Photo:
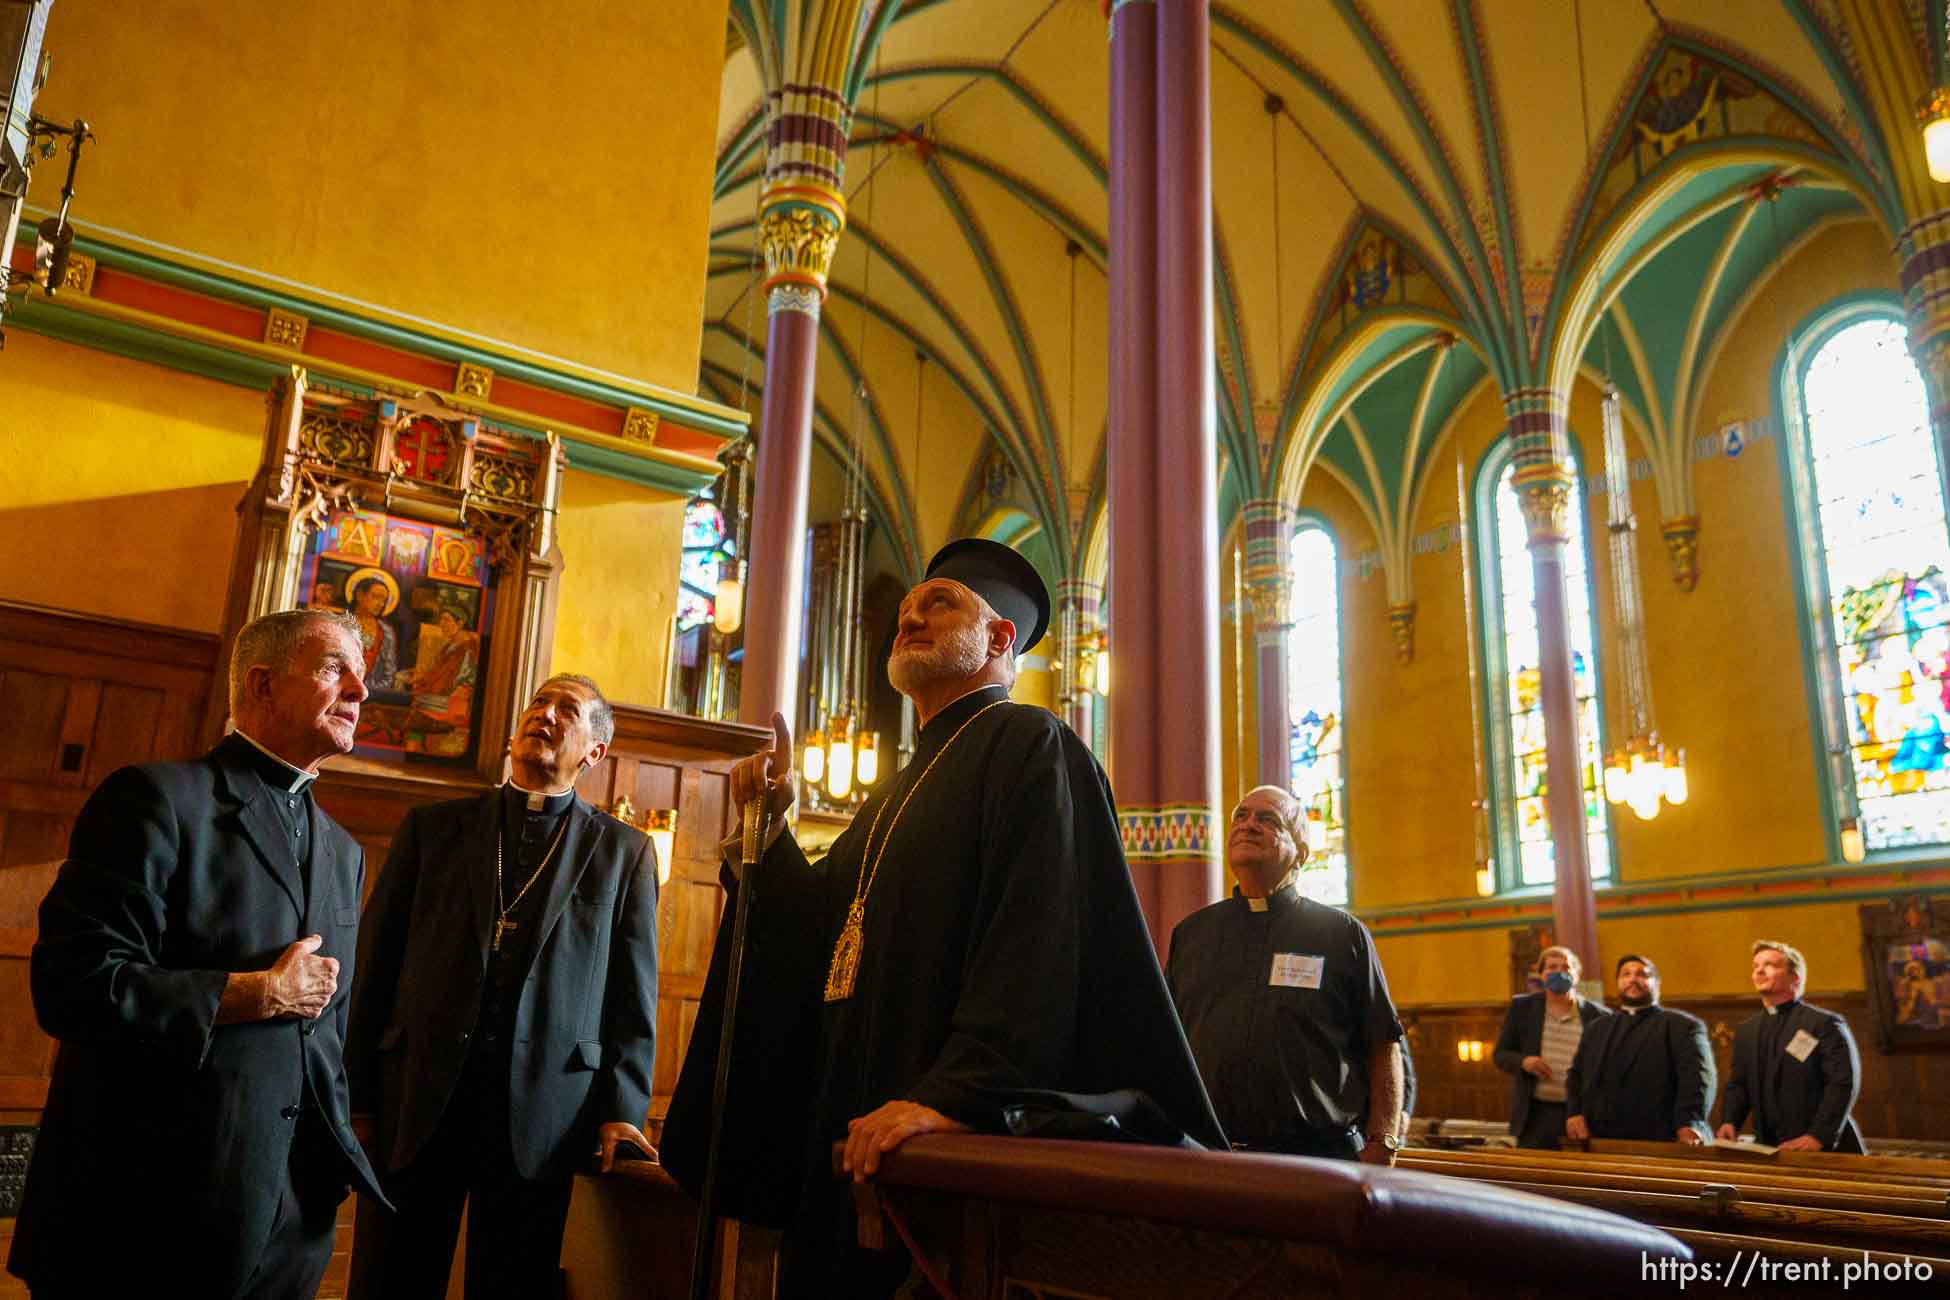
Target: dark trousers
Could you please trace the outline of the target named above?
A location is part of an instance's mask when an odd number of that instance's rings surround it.
[[[1557,1150],[1564,1135],[1567,1112],[1566,1103],[1539,1101],[1532,1098],[1522,1130],[1518,1135],[1518,1147],[1523,1148]]]
[[[463,1207],[468,1217],[465,1275],[466,1300],[550,1300],[559,1294],[559,1259],[574,1175],[543,1179],[524,1178],[514,1166],[508,1125],[506,1057],[471,1062],[433,1137],[408,1166],[386,1178],[386,1190],[398,1213],[360,1213],[361,1230],[355,1239],[354,1293],[368,1300],[442,1300],[446,1293]],[[368,1241],[367,1223],[377,1228]]]

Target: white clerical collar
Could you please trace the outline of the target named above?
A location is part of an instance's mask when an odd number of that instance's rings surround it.
[[[573,793],[576,784],[572,781],[560,789],[546,792],[531,790],[510,777],[506,783],[507,787],[525,796],[525,806],[528,811],[541,811],[546,807],[548,800]]]
[[[1647,1008],[1644,1006],[1632,1006],[1621,1003],[1621,1010],[1630,1015],[1636,1015]]]
[[[235,734],[247,742],[290,774],[291,779],[286,788],[288,793],[295,794],[300,792],[317,777],[315,772],[307,772],[290,763],[268,749],[240,728],[233,728]]]

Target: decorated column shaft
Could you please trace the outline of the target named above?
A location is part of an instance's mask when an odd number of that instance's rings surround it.
[[[1910,348],[1925,381],[1932,429],[1941,466],[1950,466],[1950,210],[1943,210],[1914,223],[1899,234],[1900,282],[1904,297]],[[1950,479],[1939,473],[1946,492],[1950,494]],[[1950,498],[1946,498],[1946,509],[1950,511]]]
[[[1290,789],[1292,772],[1289,665],[1294,593],[1289,554],[1296,519],[1292,508],[1275,499],[1247,502],[1243,514],[1244,544],[1244,584],[1252,607],[1257,676],[1256,725],[1258,739],[1255,784],[1271,784]]]
[[[762,286],[768,314],[763,405],[757,443],[751,519],[740,714],[747,724],[768,725],[775,710],[791,718],[797,695],[799,625],[803,600],[805,532],[819,316],[834,252],[846,220],[841,184],[850,112],[839,95],[820,86],[786,86],[769,97],[766,169],[760,203],[758,237],[766,271]]]
[[[1219,660],[1209,100],[1209,12],[1206,0],[1124,0],[1112,10],[1112,355],[1110,385],[1115,401],[1110,429],[1111,641],[1119,660],[1112,706],[1113,776],[1118,785],[1126,851],[1155,942],[1163,947],[1177,921],[1216,897],[1219,881],[1216,801],[1220,790],[1217,682]]]
[[[1506,394],[1505,403],[1514,449],[1513,481],[1523,512],[1532,560],[1539,641],[1540,699],[1546,734],[1546,813],[1553,846],[1554,875],[1553,912],[1556,941],[1578,953],[1587,972],[1600,971],[1594,896],[1591,885],[1569,624],[1565,556],[1571,533],[1570,509],[1576,508],[1575,476],[1570,464],[1564,394],[1532,388]]]

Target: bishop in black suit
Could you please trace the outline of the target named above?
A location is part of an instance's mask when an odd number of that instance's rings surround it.
[[[1860,1085],[1861,1067],[1858,1049],[1843,1017],[1801,1001],[1807,965],[1799,950],[1772,940],[1754,944],[1752,978],[1764,1004],[1763,1012],[1745,1021],[1735,1033],[1731,1070],[1718,1138],[1732,1142],[1750,1115],[1757,1141],[1790,1150],[1827,1150],[1864,1155],[1865,1146],[1850,1113]]]
[[[445,1296],[463,1202],[468,1205],[467,1297],[553,1295],[573,1173],[593,1160],[609,1169],[618,1145],[655,1159],[640,1129],[649,1110],[656,1010],[657,863],[648,837],[576,797],[574,780],[602,757],[613,734],[613,714],[592,680],[560,675],[545,681],[519,720],[511,751],[513,781],[484,795],[416,809],[402,824],[366,910],[347,1052],[355,1111],[375,1117],[372,1138],[397,1215],[362,1215],[354,1249],[352,1293],[392,1299]]]
[[[1700,1144],[1709,1134],[1708,1119],[1718,1078],[1705,1023],[1695,1016],[1660,1005],[1661,980],[1652,960],[1630,953],[1617,962],[1614,972],[1621,1011],[1587,1026],[1566,1081],[1566,1136],[1578,1141],[1596,1138]]]
[[[266,616],[239,631],[229,672],[233,734],[200,759],[121,768],[102,782],[76,820],[69,855],[43,904],[31,962],[32,995],[40,1026],[59,1042],[40,1138],[31,1161],[8,1267],[39,1297],[182,1296],[276,1300],[313,1294],[330,1258],[336,1210],[350,1184],[378,1196],[377,1180],[352,1132],[341,1056],[363,878],[362,849],[312,801],[311,782],[322,757],[351,749],[364,689],[358,628],[346,615],[299,611]]]

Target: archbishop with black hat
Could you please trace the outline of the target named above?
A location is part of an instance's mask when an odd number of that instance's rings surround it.
[[[1141,1089],[1162,1112],[1161,1127],[1222,1148],[1223,1139],[1174,1011],[1126,868],[1106,776],[1084,743],[1051,712],[1009,701],[1018,655],[1035,644],[1049,621],[1049,594],[1031,564],[1005,546],[973,538],[946,546],[902,602],[888,677],[915,706],[922,727],[913,760],[866,802],[823,860],[810,864],[789,834],[777,834],[752,874],[753,896],[720,1159],[718,1211],[746,1221],[783,1227],[780,1296],[889,1295],[909,1273],[907,1255],[858,1248],[850,1199],[829,1168],[832,1144],[845,1141],[844,1166],[856,1179],[876,1173],[881,1154],[918,1133],[1005,1130],[1005,1112],[1037,1089],[1082,1095]],[[690,1047],[665,1126],[665,1166],[695,1194],[702,1187],[733,910],[728,906]],[[740,804],[765,792],[776,815],[791,804],[790,735],[777,717],[773,749],[734,768],[730,794]]]

